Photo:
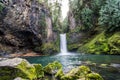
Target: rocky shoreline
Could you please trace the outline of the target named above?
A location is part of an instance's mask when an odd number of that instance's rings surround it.
[[[21,57],[26,57],[39,56],[43,56],[43,54],[34,52],[29,50],[28,51],[24,51],[16,52],[8,54],[4,52],[0,54],[3,54],[1,55],[0,56],[0,58],[8,58]]]
[[[97,80],[104,80],[99,74],[92,71],[91,71],[89,67],[82,65],[84,66],[80,66],[76,68],[74,68],[68,72],[66,73],[63,72],[62,68],[62,64],[56,61],[55,61],[51,63],[50,63],[44,67],[40,64],[30,64],[27,60],[20,58],[10,58],[12,59],[7,59],[0,61],[0,80],[24,80],[22,79],[27,80],[94,80],[92,79]]]

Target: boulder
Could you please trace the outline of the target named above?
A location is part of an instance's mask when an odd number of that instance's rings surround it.
[[[76,68],[75,68],[68,72],[69,73],[64,74],[62,70],[61,69],[56,73],[55,77],[56,77],[60,80],[103,80],[103,78],[97,73],[92,72],[89,67],[85,66],[81,66]]]
[[[56,61],[52,62],[54,63],[50,63],[44,67],[44,71],[47,75],[48,74],[52,75],[57,73],[59,69],[63,68],[62,67],[62,64]]]
[[[81,79],[85,78],[86,75],[92,71],[88,68],[90,67],[85,66],[81,66],[73,69],[69,72],[60,78],[63,80],[76,80],[80,78],[80,79],[83,78]]]
[[[39,77],[39,79],[41,74],[43,77],[43,74],[39,73],[39,75],[37,73],[39,72],[36,72],[37,70],[40,71],[42,70],[42,67],[36,68],[37,66],[41,66],[39,65],[35,65],[35,67],[28,62],[27,60],[19,58],[12,58],[14,59],[9,59],[1,61],[0,62],[0,80],[12,80],[18,77],[22,77],[21,78],[30,80],[37,79]]]

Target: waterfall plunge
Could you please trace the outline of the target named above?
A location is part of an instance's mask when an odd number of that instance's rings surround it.
[[[59,54],[66,55],[68,54],[67,49],[67,43],[66,38],[66,34],[60,34],[60,47],[61,53]]]

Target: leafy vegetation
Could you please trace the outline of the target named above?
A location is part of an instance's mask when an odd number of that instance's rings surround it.
[[[78,51],[83,52],[94,54],[119,54],[120,52],[120,45],[119,40],[120,42],[120,35],[119,37],[120,33],[118,32],[112,35],[108,36],[107,36],[105,32],[103,32],[93,38],[92,40],[87,43],[83,46],[78,49]]]
[[[94,25],[93,15],[93,11],[91,9],[87,8],[83,8],[81,12],[81,20],[84,27],[83,31],[84,30],[87,30],[92,28],[94,26],[93,23]]]
[[[118,29],[120,29],[120,24],[119,26],[120,20],[120,7],[119,3],[120,5],[120,0],[107,0],[105,5],[101,7],[100,14],[99,23],[100,25],[105,27],[108,31],[114,31]]]
[[[3,10],[4,6],[0,1],[0,12]]]

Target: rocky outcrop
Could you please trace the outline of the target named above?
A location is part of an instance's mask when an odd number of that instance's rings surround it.
[[[41,45],[43,41],[52,40],[52,24],[50,13],[48,9],[43,3],[39,3],[38,0],[2,0],[0,3],[4,5],[4,7],[1,13],[0,14],[0,43],[3,45],[15,47],[22,48],[22,47],[33,48],[35,46],[39,46]]]
[[[48,15],[47,14],[45,18],[47,23],[46,22],[47,29],[46,27],[47,31],[46,29],[47,33],[47,42],[52,42],[53,40],[53,33],[52,29],[53,31],[52,26],[52,18]]]
[[[68,16],[69,28],[71,30],[75,29],[76,25],[75,18],[72,11],[70,9]]]

